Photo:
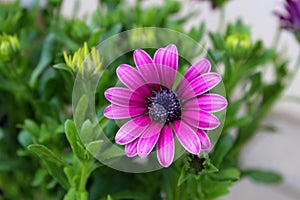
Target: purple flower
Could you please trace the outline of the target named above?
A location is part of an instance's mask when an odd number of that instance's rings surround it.
[[[300,0],[286,0],[285,4],[285,8],[286,12],[283,14],[276,12],[275,13],[279,18],[280,19],[282,28],[289,30],[295,33],[298,40],[299,42],[300,40]]]
[[[210,140],[205,131],[217,128],[220,124],[218,118],[211,113],[224,109],[228,104],[225,98],[217,94],[208,93],[208,91],[214,87],[222,80],[219,74],[210,72],[211,67],[208,60],[204,59],[197,62],[186,72],[176,88],[177,89],[173,89],[177,73],[178,65],[178,53],[175,45],[169,45],[165,48],[161,48],[156,51],[153,59],[144,51],[140,49],[134,51],[134,59],[137,69],[125,64],[120,65],[117,69],[117,74],[120,80],[127,88],[116,87],[106,90],[105,96],[112,104],[105,109],[104,114],[107,118],[116,119],[130,118],[131,119],[120,128],[115,137],[116,144],[125,145],[125,152],[128,157],[132,157],[138,155],[143,158],[147,156],[152,150],[156,144],[158,161],[162,166],[167,167],[172,164],[175,149],[173,131],[181,144],[187,151],[193,154],[199,154],[201,149],[206,150],[210,148]]]

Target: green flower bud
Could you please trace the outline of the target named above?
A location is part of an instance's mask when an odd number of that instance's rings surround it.
[[[0,36],[0,58],[2,58],[4,60],[8,60],[13,57],[13,55],[19,51],[20,49],[20,45],[19,41],[16,36],[12,36],[4,34],[3,34],[1,35]]]
[[[226,53],[234,58],[239,59],[245,57],[247,57],[251,49],[252,44],[250,38],[248,34],[232,34],[234,35],[230,35],[226,38],[225,47]]]
[[[93,47],[90,52],[87,43],[84,43],[84,46],[76,51],[73,55],[74,56],[69,55],[68,56],[66,52],[63,53],[66,65],[71,68],[73,72],[77,73],[79,72],[83,74],[88,74],[92,73],[93,74],[97,74],[100,70],[102,66],[102,62],[101,60],[99,51],[94,47]]]

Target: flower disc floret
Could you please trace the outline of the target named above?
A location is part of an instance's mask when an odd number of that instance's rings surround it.
[[[149,98],[148,104],[147,106],[149,110],[149,114],[154,122],[155,121],[156,121],[162,124],[172,122],[177,119],[180,119],[181,115],[181,105],[178,97],[175,92],[169,89],[161,89],[161,90],[154,92],[153,96]]]

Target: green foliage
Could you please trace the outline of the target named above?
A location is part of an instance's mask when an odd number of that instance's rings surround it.
[[[23,8],[18,2],[0,3],[0,94],[0,158],[0,199],[105,199],[109,200],[124,199],[215,199],[228,193],[231,186],[240,178],[249,177],[259,183],[278,183],[283,179],[280,175],[272,171],[257,169],[240,169],[239,156],[245,144],[262,128],[261,123],[287,86],[287,81],[292,73],[288,68],[288,62],[276,49],[265,47],[262,41],[251,41],[251,29],[239,20],[234,24],[229,24],[224,32],[207,32],[204,21],[200,21],[198,25],[187,30],[184,25],[198,13],[190,13],[184,17],[179,14],[182,6],[179,1],[166,0],[163,5],[144,7],[143,2],[138,0],[135,5],[127,5],[126,1],[101,1],[97,10],[93,13],[88,13],[91,18],[89,23],[82,19],[66,18],[61,15],[62,0],[50,0],[44,9],[35,4],[30,8]],[[202,157],[188,154],[174,162],[170,168],[144,174],[132,174],[120,172],[104,166],[92,157],[97,154],[104,160],[115,159],[123,155],[123,149],[104,146],[103,131],[112,142],[118,128],[116,123],[103,117],[103,110],[107,103],[103,95],[105,90],[116,82],[115,68],[120,64],[132,62],[132,52],[122,56],[103,72],[103,78],[96,90],[97,121],[91,115],[89,95],[81,95],[76,102],[72,102],[72,93],[75,72],[65,62],[64,53],[71,56],[83,45],[91,47],[120,32],[139,27],[163,27],[184,33],[197,42],[201,43],[208,33],[212,45],[207,56],[211,61],[224,68],[222,76],[229,104],[223,132],[214,149]],[[198,57],[204,50],[192,51],[188,45],[183,45],[181,52],[189,52],[190,59]],[[129,44],[134,47],[139,46],[137,40],[143,32],[136,32],[135,38],[130,38]],[[273,81],[265,81],[266,69],[268,65],[274,76]],[[212,1],[214,6],[224,7],[225,0]],[[91,92],[84,87],[79,89],[79,94]],[[180,66],[185,66],[186,62],[180,58]],[[150,43],[155,35],[147,35]],[[158,39],[169,40],[168,35]],[[186,69],[182,67],[178,70],[182,72]],[[99,123],[104,129],[99,128]]]
[[[276,172],[272,171],[268,171],[259,169],[247,169],[249,170],[244,170],[242,173],[243,176],[246,176],[257,182],[261,183],[272,184],[276,183],[280,183],[282,180],[283,179],[281,175]]]

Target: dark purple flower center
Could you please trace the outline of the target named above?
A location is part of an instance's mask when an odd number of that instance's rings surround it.
[[[152,97],[149,98],[147,106],[149,111],[149,115],[150,115],[153,121],[156,121],[162,124],[171,122],[177,119],[180,119],[181,115],[181,106],[180,101],[175,92],[171,90],[167,89],[160,89],[159,91],[155,91],[152,96]]]

